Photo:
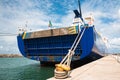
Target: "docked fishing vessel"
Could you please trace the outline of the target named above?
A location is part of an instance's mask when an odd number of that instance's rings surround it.
[[[50,62],[59,62],[67,55],[68,51],[71,47],[75,40],[78,34],[83,36],[81,38],[81,39],[78,44],[74,52],[76,52],[75,53],[72,58],[72,61],[80,60],[86,58],[86,57],[93,58],[99,58],[99,57],[104,55],[106,48],[105,44],[101,36],[97,32],[93,23],[94,20],[92,16],[86,17],[84,20],[82,17],[81,9],[79,5],[79,12],[78,10],[74,10],[75,16],[73,20],[73,22],[69,27],[65,27],[53,29],[44,30],[29,32],[25,31],[17,36],[18,46],[19,50],[24,57],[34,60],[40,61],[41,63]]]

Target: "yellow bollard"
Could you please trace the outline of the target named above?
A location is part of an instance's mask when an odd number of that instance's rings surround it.
[[[64,71],[62,70],[66,71],[70,71],[70,66],[68,66],[64,64],[56,64],[55,67],[56,65],[56,70],[57,70]]]

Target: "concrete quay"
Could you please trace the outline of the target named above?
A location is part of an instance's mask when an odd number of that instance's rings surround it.
[[[114,55],[110,55],[105,57],[104,57],[98,60],[92,62],[80,67],[73,70],[72,71],[69,77],[65,79],[56,79],[53,77],[46,80],[120,80],[120,56]]]

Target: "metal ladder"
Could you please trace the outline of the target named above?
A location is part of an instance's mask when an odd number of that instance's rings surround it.
[[[60,63],[61,64],[57,64],[56,67],[55,71],[54,72],[54,77],[60,79],[67,78],[70,74],[70,66],[72,58],[72,57],[75,53],[75,51],[83,35],[85,31],[86,27],[85,26],[80,36],[80,31],[78,34],[73,44],[69,50],[67,54]]]

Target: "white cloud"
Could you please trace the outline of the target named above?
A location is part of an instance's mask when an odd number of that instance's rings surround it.
[[[110,43],[113,44],[120,45],[120,37],[118,38],[111,39]]]
[[[108,48],[109,50],[109,52],[118,53],[120,52],[120,37],[118,38],[114,38],[109,40],[110,47]]]
[[[61,22],[63,26],[63,27],[67,27],[71,25],[73,21],[74,15],[72,11],[69,11],[67,15],[63,16],[61,20],[63,22]]]
[[[120,8],[118,11],[119,16],[120,18]]]
[[[3,39],[6,43],[10,44],[14,44],[12,43],[16,42],[16,36],[4,36],[0,39]]]
[[[3,49],[3,46],[0,46],[0,49]]]

